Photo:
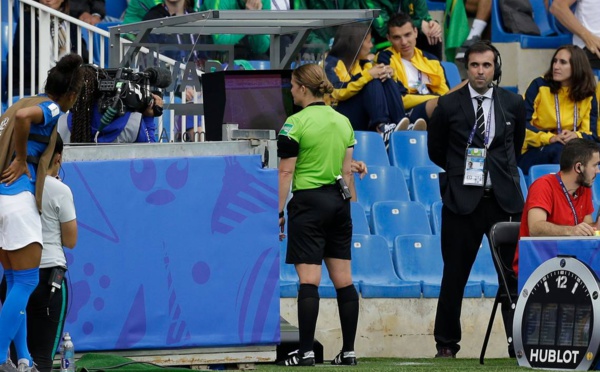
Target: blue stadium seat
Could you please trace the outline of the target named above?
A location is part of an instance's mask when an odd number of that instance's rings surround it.
[[[352,266],[353,280],[359,282],[361,294],[363,298],[419,298],[421,295],[421,285],[419,281],[414,281],[410,282],[399,279],[395,272],[391,257],[390,251],[384,238],[374,235],[358,235],[354,234],[352,241]]]
[[[447,82],[450,89],[451,89],[457,85],[462,81],[458,68],[455,63],[447,61],[441,61],[441,64],[444,69]]]
[[[427,234],[431,235],[431,229],[425,208],[421,203],[412,201],[381,201],[373,204],[372,211],[372,230],[375,235],[380,235],[386,239],[390,248],[392,248],[396,236],[410,234]]]
[[[368,235],[371,234],[368,221],[366,214],[362,205],[356,202],[351,202],[351,213],[353,229],[353,234],[364,234]]]
[[[518,168],[520,179],[520,185],[522,192],[524,200],[528,199],[527,198],[528,191],[528,187],[527,180],[522,171],[521,168]]]
[[[361,180],[356,174],[355,179],[355,185],[358,201],[364,209],[368,218],[370,219],[371,207],[374,202],[385,200],[409,201],[410,199],[408,188],[405,180],[400,169],[390,166],[370,166],[368,169],[369,173]]]
[[[439,173],[444,172],[443,169],[434,164],[430,166],[417,166],[412,168],[411,173],[411,185],[410,189],[412,194],[412,200],[422,203],[425,207],[429,216],[431,215],[431,207],[433,203],[441,199],[439,183]]]
[[[600,203],[600,181],[594,181],[593,185],[592,186],[592,192],[593,202],[596,203]]]
[[[287,247],[287,239],[284,239],[280,244],[280,297],[285,298],[293,298],[297,297],[299,279],[295,270],[294,265],[285,263],[285,259]]]
[[[435,235],[440,235],[441,233],[441,223],[442,217],[441,213],[443,204],[444,203],[440,200],[433,203],[431,209],[431,222],[432,230]]]
[[[433,11],[445,11],[446,7],[446,1],[444,0],[427,0],[427,7],[430,12]]]
[[[380,166],[389,166],[390,164],[384,142],[380,134],[372,131],[355,131],[355,138],[357,142],[354,148],[353,154],[353,158],[364,162],[369,166],[375,165]]]
[[[441,241],[439,236],[433,235],[416,235],[402,235],[395,238],[392,254],[394,264],[398,275],[401,279],[411,281],[421,281],[422,285],[423,297],[428,298],[434,298],[439,296],[443,271],[443,262],[441,254]],[[468,282],[465,288],[464,297],[471,297],[478,298],[482,296],[482,286],[480,282]]]
[[[497,273],[494,264],[487,236],[484,236],[481,243],[478,254],[472,268],[471,273],[469,278],[469,282],[481,282],[483,288],[483,292],[485,297],[495,298],[497,292],[499,287]]]
[[[391,165],[399,167],[407,180],[410,178],[410,171],[414,166],[433,165],[428,155],[427,146],[427,131],[400,131],[392,134],[389,146],[389,157]]]
[[[529,187],[535,180],[541,176],[548,174],[552,174],[557,173],[560,169],[559,164],[539,164],[531,167],[529,171],[528,177],[529,177],[528,183]]]
[[[522,49],[553,49],[565,44],[572,44],[571,36],[563,34],[557,35],[543,35],[539,36],[509,33],[504,29],[502,19],[500,8],[499,1],[492,1],[491,30],[491,42],[501,42],[505,43],[514,42],[519,42]],[[537,23],[540,19],[541,26],[538,24],[542,33],[549,33],[543,21],[544,17],[547,25],[548,14],[542,0],[530,0],[534,11],[534,19]],[[541,3],[541,8],[538,4]]]
[[[110,0],[106,2],[105,8],[106,16],[109,16],[121,19],[124,12],[127,7],[128,0]]]

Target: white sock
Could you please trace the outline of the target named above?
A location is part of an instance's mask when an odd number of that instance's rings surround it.
[[[467,39],[471,39],[476,36],[481,36],[484,30],[487,25],[487,22],[483,21],[484,20],[475,19],[470,30],[470,32],[467,38]]]

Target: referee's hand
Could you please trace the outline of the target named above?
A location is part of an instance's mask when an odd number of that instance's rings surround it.
[[[280,217],[279,220],[280,233],[279,234],[279,241],[283,241],[284,240],[286,236],[284,232],[285,222],[285,217]]]

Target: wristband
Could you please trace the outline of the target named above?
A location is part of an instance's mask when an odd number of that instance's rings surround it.
[[[284,211],[280,211],[279,214],[279,218],[284,218]]]

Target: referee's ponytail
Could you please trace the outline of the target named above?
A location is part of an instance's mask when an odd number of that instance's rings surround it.
[[[307,88],[315,97],[320,98],[327,94],[333,93],[334,88],[330,81],[328,80],[324,70],[321,66],[313,63],[309,63],[300,66],[295,69],[292,74],[292,78],[295,79],[298,84]]]

